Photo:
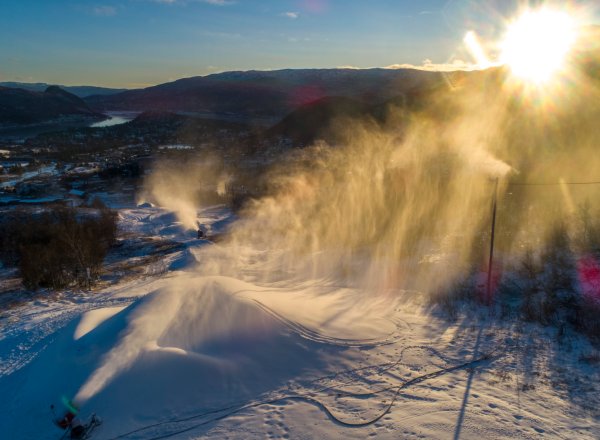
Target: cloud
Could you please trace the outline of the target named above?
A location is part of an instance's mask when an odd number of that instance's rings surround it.
[[[300,14],[297,12],[293,12],[289,11],[291,12],[285,12],[281,14],[283,16],[291,19],[295,19],[299,18]]]
[[[411,69],[429,71],[449,72],[462,70],[464,71],[477,70],[489,67],[489,65],[483,66],[466,62],[460,59],[456,59],[448,63],[435,63],[428,59],[424,59],[421,65],[410,64],[406,63],[400,64],[393,64],[382,68],[387,69]],[[364,69],[381,68],[379,67],[359,67],[351,65],[342,65],[335,67],[339,69],[355,69],[357,70]]]
[[[444,72],[462,70],[476,70],[481,68],[479,65],[466,62],[462,60],[456,59],[449,63],[434,63],[429,59],[425,59],[421,65],[407,64],[394,64],[384,67],[387,69],[413,69],[431,71],[437,71]]]
[[[117,9],[113,6],[103,5],[99,5],[101,6],[95,6],[92,11],[94,15],[99,16],[105,16],[103,17],[113,16],[117,14]]]

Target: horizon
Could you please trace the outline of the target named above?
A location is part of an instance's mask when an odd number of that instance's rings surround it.
[[[463,42],[466,33],[473,31],[492,60],[497,50],[495,45],[505,30],[507,23],[524,7],[521,0],[486,0],[482,2],[431,0],[412,2],[408,0],[368,2],[332,0],[241,1],[219,0],[173,0],[81,1],[61,0],[50,4],[39,0],[25,0],[7,5],[0,20],[0,39],[13,42],[0,48],[0,82],[45,83],[69,86],[86,85],[115,88],[142,88],[186,78],[233,71],[264,71],[288,69],[383,68],[394,66],[427,70],[463,70],[477,67],[477,62]],[[569,2],[569,7],[583,17],[584,24],[599,23],[600,10],[592,0]]]
[[[318,68],[309,67],[266,69],[230,70],[178,78],[168,81],[164,83],[152,84],[146,86],[134,88],[116,87],[112,87],[95,84],[80,83],[68,84],[61,84],[42,81],[28,82],[24,81],[0,80],[0,85],[9,83],[29,85],[39,85],[65,87],[95,87],[99,88],[133,90],[153,87],[182,80],[194,78],[204,78],[210,76],[231,73],[271,72],[278,72],[292,70],[296,71],[315,70],[349,70],[353,71],[384,70],[396,71],[405,70],[414,70],[424,72],[441,73],[481,71],[501,66],[490,66],[480,67],[476,65],[460,66],[443,66],[444,68],[438,69],[434,66],[428,66],[398,65],[396,66],[374,67],[363,67],[365,68],[343,66]]]

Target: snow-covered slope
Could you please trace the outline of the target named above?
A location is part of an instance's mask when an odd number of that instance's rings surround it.
[[[376,294],[320,281],[262,283],[223,276],[201,275],[199,268],[221,246],[193,239],[193,234],[180,228],[173,217],[154,207],[121,211],[122,229],[143,234],[166,236],[185,244],[173,269],[160,277],[140,278],[107,290],[34,303],[6,313],[0,324],[0,394],[0,437],[10,439],[57,439],[63,434],[51,424],[50,403],[59,404],[61,396],[76,397],[84,418],[96,411],[105,422],[94,434],[96,439],[221,438],[409,438],[572,438],[591,439],[600,437],[599,384],[600,366],[584,358],[593,350],[573,334],[560,342],[550,330],[532,326],[511,326],[475,307],[463,311],[456,322],[449,322],[420,302],[418,293],[394,291]],[[214,209],[200,213],[202,223],[216,231],[228,221],[222,210]]]

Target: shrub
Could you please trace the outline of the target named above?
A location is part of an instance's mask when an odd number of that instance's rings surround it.
[[[575,243],[580,251],[586,253],[600,251],[600,216],[598,211],[592,212],[591,204],[589,200],[578,206],[574,219],[577,232]]]
[[[32,289],[47,287],[56,289],[74,285],[89,288],[99,276],[104,258],[109,249],[115,243],[117,230],[116,213],[107,209],[101,209],[92,213],[79,214],[75,209],[59,206],[36,216],[28,216],[25,221],[22,216],[6,224],[5,229],[11,231],[11,239],[4,239],[2,248],[4,259],[17,264],[25,286]]]
[[[541,281],[541,276],[543,271],[541,265],[531,249],[527,249],[517,269],[517,274],[520,281],[522,299],[521,306],[521,312],[524,319],[528,321],[534,321],[538,319],[538,309],[536,300],[542,290]]]

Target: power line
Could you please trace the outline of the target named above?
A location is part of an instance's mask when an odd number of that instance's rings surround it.
[[[512,182],[507,185],[509,186],[549,186],[572,185],[599,185],[600,181],[591,181],[589,182],[530,182],[532,183],[524,182]]]

